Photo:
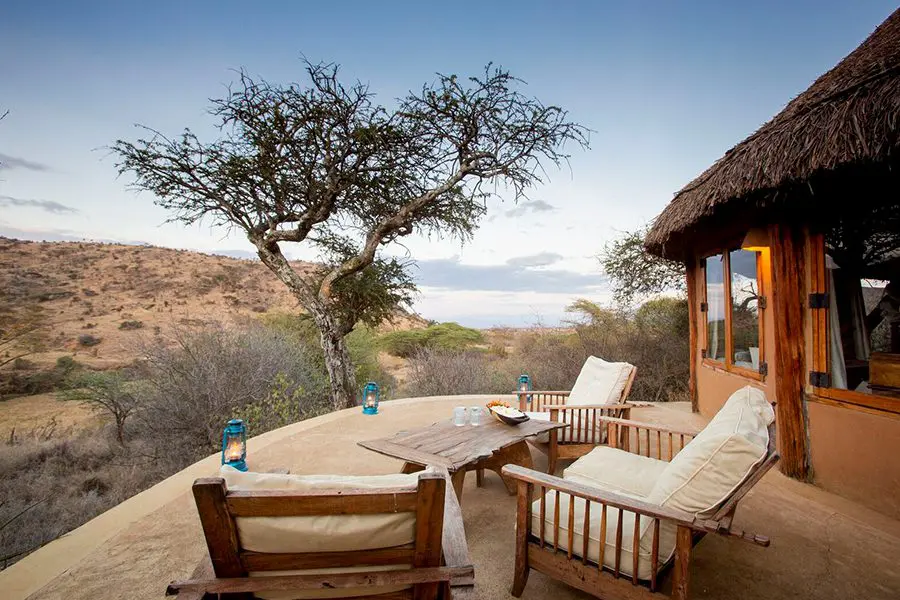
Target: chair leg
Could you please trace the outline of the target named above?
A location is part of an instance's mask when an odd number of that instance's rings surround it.
[[[690,561],[693,543],[693,538],[691,528],[680,526],[677,529],[675,559],[673,567],[673,577],[671,598],[674,600],[687,600],[688,596]]]
[[[510,592],[513,596],[517,598],[521,597],[528,580],[530,569],[526,564],[522,567],[520,567],[517,560],[513,583]]]

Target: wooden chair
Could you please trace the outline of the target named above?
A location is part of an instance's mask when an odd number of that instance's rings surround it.
[[[626,402],[636,375],[637,367],[631,369],[627,382],[617,403],[573,406],[566,404],[571,391],[517,391],[519,410],[526,412],[547,412],[551,421],[568,423],[568,427],[549,432],[547,441],[528,439],[529,443],[548,456],[548,473],[555,474],[559,459],[575,459],[585,455],[599,445],[606,444],[606,435],[598,420],[603,417],[630,419],[632,405]]]
[[[518,482],[515,568],[511,593],[518,598],[522,594],[532,568],[590,594],[609,600],[665,597],[659,590],[661,576],[671,569],[672,577],[671,599],[685,600],[688,596],[689,571],[692,549],[706,534],[716,534],[767,547],[770,539],[732,528],[732,523],[738,502],[779,459],[775,446],[775,425],[769,426],[769,444],[765,458],[756,466],[721,504],[712,517],[705,519],[684,511],[655,505],[626,496],[516,466],[504,466],[503,473]],[[670,460],[694,437],[695,433],[602,416],[611,444],[635,453],[661,460]],[[599,561],[588,560],[590,536],[588,531],[582,531],[583,547],[579,548],[573,542],[575,498],[584,499],[584,521],[590,529],[590,513],[598,508],[601,512],[599,540],[607,540],[607,509],[618,509],[613,555],[614,567],[600,566],[608,559],[608,542],[599,544]],[[639,548],[641,524],[648,522],[652,525],[652,549],[650,555],[650,577],[647,582],[638,578],[640,552]],[[623,511],[634,513],[633,547],[625,549],[632,554],[631,575],[621,574],[623,543]],[[671,559],[660,566],[660,530],[662,523],[675,527],[675,551]],[[560,547],[560,494],[567,494],[569,505],[566,550]],[[546,495],[554,491],[552,544],[545,540]],[[532,497],[537,487],[540,495],[540,532],[532,531]]]
[[[474,569],[468,553],[460,507],[454,493],[445,493],[450,484],[448,472],[425,471],[418,476],[418,486],[407,489],[367,489],[331,491],[325,490],[302,494],[281,490],[255,491],[228,491],[223,478],[200,478],[193,483],[193,491],[209,553],[188,580],[172,582],[165,595],[177,595],[180,600],[216,598],[229,599],[253,598],[253,592],[298,591],[314,594],[316,590],[388,586],[411,586],[403,591],[360,596],[356,599],[378,600],[474,598]],[[237,517],[281,517],[377,514],[415,512],[415,542],[407,545],[370,550],[296,553],[266,553],[252,552],[242,548],[236,522]],[[404,570],[358,570],[348,572],[250,577],[247,572],[366,567],[382,567],[392,565],[412,565]]]

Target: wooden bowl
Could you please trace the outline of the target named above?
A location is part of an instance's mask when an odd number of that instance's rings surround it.
[[[491,409],[490,412],[495,418],[507,425],[515,426],[530,420],[529,416],[524,414],[520,417],[511,417],[504,415],[502,415]]]

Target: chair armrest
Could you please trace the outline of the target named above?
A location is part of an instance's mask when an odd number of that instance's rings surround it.
[[[620,411],[624,409],[629,409],[633,407],[627,404],[602,404],[580,405],[555,404],[551,405],[544,405],[543,407],[545,411],[557,410],[562,411],[574,411],[584,409],[601,410],[605,411],[610,410]]]
[[[446,481],[446,487],[442,539],[442,549],[444,564],[448,567],[460,569],[462,570],[450,579],[451,586],[457,586],[474,585],[474,569],[468,548],[460,504],[454,492],[449,472],[444,468],[435,469],[443,475]]]
[[[693,431],[681,430],[661,425],[639,421],[613,417],[601,416],[597,419],[607,423],[611,423],[624,428],[629,428],[640,429],[659,432],[668,434],[689,436],[694,437],[700,433],[699,431]]]
[[[525,411],[529,409],[536,412],[541,412],[545,410],[544,406],[549,403],[558,404],[565,404],[567,399],[570,395],[570,391],[550,391],[532,390],[530,391],[519,391],[515,392],[517,396],[519,404],[519,410]],[[530,398],[531,402],[527,402]]]
[[[516,465],[505,465],[501,471],[507,477],[549,490],[557,491],[587,500],[638,514],[649,518],[669,521],[676,525],[689,528],[694,531],[725,536],[766,547],[771,543],[766,536],[757,535],[739,530],[732,530],[729,523],[708,519],[703,519],[683,510],[660,506],[611,492],[599,487],[588,486]]]
[[[598,487],[592,487],[516,465],[507,465],[502,468],[502,473],[507,477],[551,490],[555,490],[595,502],[623,510],[638,513],[644,516],[668,520],[678,525],[693,527],[696,520],[693,514],[680,510],[651,504],[633,498],[607,491]]]
[[[403,570],[381,571],[377,570],[346,573],[328,573],[285,575],[258,577],[219,578],[211,579],[177,581],[170,583],[166,591],[166,596],[192,592],[202,592],[214,594],[241,593],[264,591],[322,590],[391,585],[411,585],[421,583],[432,583],[451,582],[458,569],[447,567],[428,567]]]

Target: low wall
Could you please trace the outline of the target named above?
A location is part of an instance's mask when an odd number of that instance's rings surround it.
[[[892,518],[900,519],[900,424],[900,418],[873,414],[853,409],[811,401],[808,405],[810,450],[814,481],[818,486],[881,512]]]

